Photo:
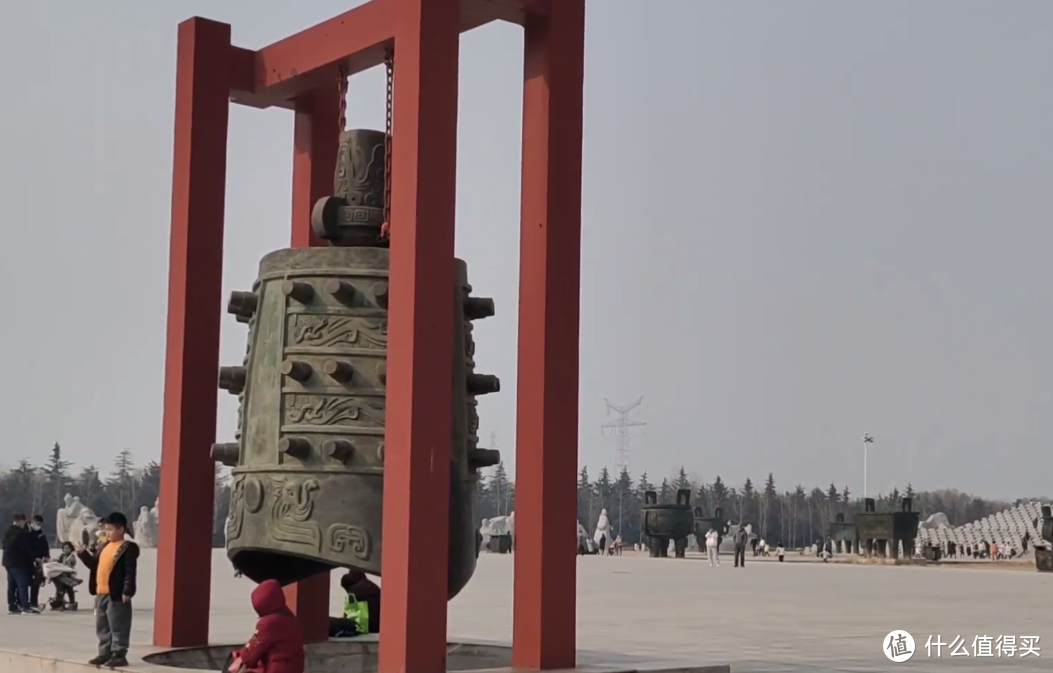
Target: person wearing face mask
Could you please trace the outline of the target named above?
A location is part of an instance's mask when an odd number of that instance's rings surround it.
[[[10,614],[38,614],[39,610],[30,604],[29,595],[34,559],[30,532],[27,528],[25,515],[19,514],[14,517],[12,525],[6,531],[3,540],[2,564],[7,572],[8,584],[7,589],[8,609]]]
[[[42,515],[34,515],[29,525],[29,537],[34,559],[33,572],[30,588],[30,605],[39,609],[40,604],[39,599],[40,589],[46,581],[42,568],[44,562],[50,559],[50,546],[46,534],[43,530],[44,521]]]

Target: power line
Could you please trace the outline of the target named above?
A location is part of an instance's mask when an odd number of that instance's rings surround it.
[[[615,419],[601,424],[601,434],[606,437],[614,437],[616,444],[616,464],[617,474],[621,474],[622,470],[628,470],[630,466],[630,456],[631,428],[645,426],[646,422],[632,418],[630,414],[642,404],[643,397],[641,396],[632,404],[625,406],[615,405],[605,398],[608,417],[615,413]]]

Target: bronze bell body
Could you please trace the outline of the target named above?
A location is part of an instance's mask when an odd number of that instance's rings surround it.
[[[244,366],[221,368],[219,385],[241,399],[238,442],[214,445],[213,458],[233,468],[231,507],[226,529],[228,555],[235,567],[255,582],[273,578],[285,585],[340,566],[379,575],[381,569],[389,250],[385,247],[361,245],[368,240],[376,243],[381,222],[351,200],[345,195],[327,198],[329,222],[327,235],[337,246],[278,250],[263,257],[254,291],[232,295],[229,310],[249,326],[249,350]],[[470,297],[466,263],[456,259],[455,324],[452,391],[452,435],[450,443],[449,596],[454,597],[473,576],[477,556],[475,498],[478,470],[497,463],[498,452],[479,448],[476,396],[499,390],[496,378],[474,372],[472,320],[494,314],[492,300]],[[376,181],[385,171],[363,165],[377,160],[377,154],[357,148],[358,139],[376,140],[376,133],[350,131],[344,133],[338,175],[363,176],[344,183]]]

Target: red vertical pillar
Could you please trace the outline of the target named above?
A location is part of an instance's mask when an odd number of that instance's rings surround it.
[[[516,540],[513,624],[513,667],[528,669],[574,668],[576,661],[576,494],[578,407],[583,62],[584,56],[584,0],[551,1],[548,16],[528,15],[525,26],[523,129],[516,464]]]
[[[395,37],[395,91],[393,163],[388,369],[383,512],[382,604],[379,667],[380,673],[438,673],[446,671],[447,571],[451,397],[454,270],[454,237],[460,0],[404,0]]]
[[[213,518],[214,466],[209,448],[215,440],[217,410],[222,262],[229,103],[228,68],[231,26],[195,17],[178,25],[175,126],[167,336],[164,399],[154,645],[169,647],[199,646],[208,644],[212,529],[201,524]]]
[[[295,100],[294,142],[292,200],[292,229],[291,244],[293,248],[328,245],[324,241],[315,236],[310,223],[311,211],[317,200],[333,193],[340,130],[339,107],[339,92],[335,76],[331,87],[320,88]]]
[[[337,82],[334,78],[332,86],[318,89],[295,101],[291,239],[291,247],[305,247],[325,245],[312,231],[310,219],[314,203],[333,192],[336,159],[340,128]],[[284,588],[288,604],[298,618],[306,642],[319,642],[327,640],[330,579],[329,573],[323,573]]]

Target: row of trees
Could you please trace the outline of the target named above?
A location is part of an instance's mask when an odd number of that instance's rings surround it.
[[[123,512],[130,522],[137,520],[141,506],[152,507],[158,498],[160,485],[160,465],[152,460],[143,465],[137,465],[131,450],[125,449],[116,454],[109,472],[103,473],[96,465],[89,465],[77,471],[72,469],[72,463],[64,458],[60,444],[56,443],[45,461],[37,466],[27,459],[20,460],[15,468],[0,474],[0,522],[9,522],[17,514],[33,515],[38,514],[44,517],[46,533],[54,540],[56,515],[67,493],[79,498],[83,506],[87,507],[100,517],[115,511]],[[213,524],[214,541],[221,545],[223,541],[223,522],[229,508],[229,480],[217,470]]]
[[[728,520],[749,523],[768,541],[781,540],[792,547],[810,544],[822,537],[839,512],[850,522],[855,512],[863,509],[862,499],[854,496],[847,486],[807,487],[799,484],[790,489],[779,489],[771,472],[759,488],[748,478],[740,487],[729,486],[718,475],[710,483],[691,477],[682,467],[675,476],[652,484],[646,472],[635,479],[625,470],[615,477],[604,467],[593,480],[586,466],[579,473],[577,496],[577,517],[592,532],[602,510],[606,509],[614,532],[631,544],[640,539],[640,512],[646,490],[655,490],[661,503],[674,503],[678,489],[690,490],[693,504],[709,515],[720,506]],[[56,443],[45,462],[36,466],[26,459],[0,477],[0,521],[9,521],[17,513],[43,515],[47,532],[53,536],[56,514],[67,492],[77,497],[99,516],[119,510],[134,522],[141,506],[152,506],[158,496],[161,466],[152,461],[137,467],[129,449],[119,452],[105,477],[94,464],[74,472],[71,463],[63,458],[61,446]],[[951,489],[917,493],[909,483],[901,493],[898,489],[875,498],[878,512],[898,507],[901,496],[914,497],[914,509],[924,517],[936,512],[945,512],[952,525],[962,525],[1006,508],[1015,503],[983,499]],[[515,506],[515,485],[501,463],[477,484],[478,517],[485,518],[511,514]],[[216,546],[223,544],[223,523],[229,508],[229,478],[217,468],[212,529]]]
[[[587,467],[582,467],[579,474],[577,493],[577,519],[592,533],[602,510],[606,509],[613,531],[631,544],[640,540],[641,508],[646,490],[656,491],[659,503],[675,503],[678,489],[688,489],[692,495],[692,506],[701,508],[708,517],[720,506],[729,521],[749,523],[766,539],[773,542],[781,540],[792,547],[808,545],[824,537],[838,514],[844,514],[847,521],[852,521],[855,512],[864,510],[863,499],[853,495],[847,486],[807,487],[799,484],[788,490],[778,488],[773,474],[769,473],[760,488],[748,477],[740,487],[730,486],[718,475],[710,482],[692,478],[682,466],[675,476],[653,484],[646,472],[635,479],[624,469],[615,479],[605,466],[592,478]],[[890,511],[899,507],[901,498],[913,497],[913,508],[924,518],[936,512],[945,513],[952,525],[959,525],[982,518],[1016,503],[984,499],[954,490],[916,491],[909,483],[902,492],[897,487],[889,494],[878,494],[875,498],[876,511]],[[515,488],[502,463],[487,477],[480,481],[477,491],[479,511],[483,519],[514,512]]]
[[[778,488],[773,474],[769,473],[760,488],[748,477],[740,487],[729,486],[718,474],[711,483],[692,478],[682,466],[675,476],[653,485],[645,471],[636,481],[624,469],[615,480],[604,466],[595,480],[591,479],[587,467],[582,467],[578,482],[578,519],[591,530],[602,510],[606,509],[614,532],[631,544],[640,540],[640,513],[645,491],[656,491],[659,503],[675,503],[678,490],[690,490],[692,506],[700,508],[707,517],[721,507],[727,519],[734,523],[750,523],[763,538],[772,542],[781,540],[791,547],[805,546],[823,538],[838,514],[843,514],[846,521],[852,521],[855,512],[864,510],[863,498],[853,496],[848,486],[806,487],[799,484],[788,490]],[[902,497],[913,497],[913,508],[924,518],[935,512],[945,512],[952,525],[960,525],[1005,509],[1015,503],[983,499],[951,489],[918,492],[909,483],[902,492],[897,487],[889,494],[878,494],[874,499],[877,512],[898,509]]]

